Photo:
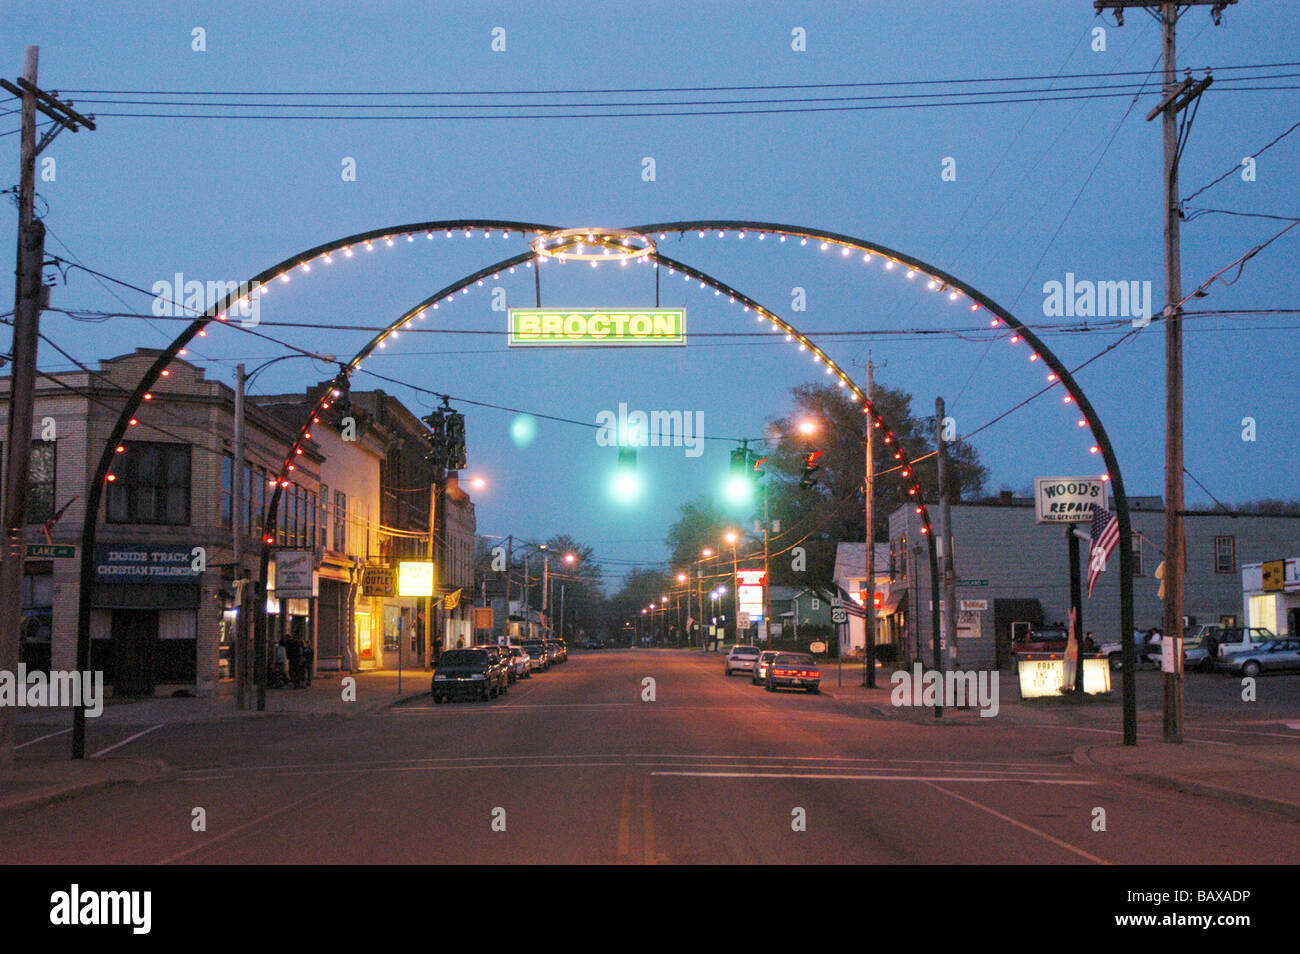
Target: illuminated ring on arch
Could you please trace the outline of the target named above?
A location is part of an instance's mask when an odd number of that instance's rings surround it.
[[[533,250],[539,258],[596,262],[647,258],[655,252],[657,244],[648,236],[634,230],[598,228],[572,228],[539,234],[531,243]]]

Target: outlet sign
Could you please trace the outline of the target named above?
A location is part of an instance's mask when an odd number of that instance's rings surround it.
[[[685,308],[656,308],[652,309],[606,309],[584,310],[558,309],[508,309],[508,346],[651,346],[684,345]]]

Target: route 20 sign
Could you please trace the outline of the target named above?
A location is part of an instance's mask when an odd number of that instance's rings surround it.
[[[1051,478],[1039,477],[1034,480],[1035,503],[1037,523],[1087,523],[1092,519],[1091,509],[1094,504],[1103,509],[1108,509],[1107,483],[1098,477],[1067,477]]]

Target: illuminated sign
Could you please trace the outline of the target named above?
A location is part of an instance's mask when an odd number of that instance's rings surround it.
[[[737,586],[738,612],[742,614],[747,613],[751,619],[756,621],[763,619],[765,571],[758,569],[751,570],[741,569],[736,571]]]
[[[1020,691],[1022,699],[1046,696],[1059,696],[1063,690],[1065,667],[1062,655],[1053,654],[1048,657],[1027,657],[1018,660]],[[1103,657],[1084,657],[1084,693],[1089,694],[1104,694],[1111,692],[1109,660]]]
[[[431,562],[409,561],[403,561],[398,563],[398,597],[429,597],[433,596],[434,580],[434,566]]]
[[[649,346],[684,345],[685,308],[657,308],[653,309],[608,309],[586,310],[510,309],[508,313],[508,346]]]

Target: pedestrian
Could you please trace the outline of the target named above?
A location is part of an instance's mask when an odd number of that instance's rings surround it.
[[[289,674],[289,679],[294,689],[301,688],[302,645],[294,635],[286,634],[280,642],[284,650],[288,664]]]
[[[303,677],[306,688],[311,687],[314,665],[314,650],[309,639],[302,642],[302,655]]]
[[[1212,661],[1218,657],[1219,641],[1214,631],[1210,631],[1205,639],[1207,658]]]
[[[1086,634],[1083,648],[1085,652],[1096,652],[1098,649],[1098,645],[1094,637],[1094,633],[1090,631]]]

